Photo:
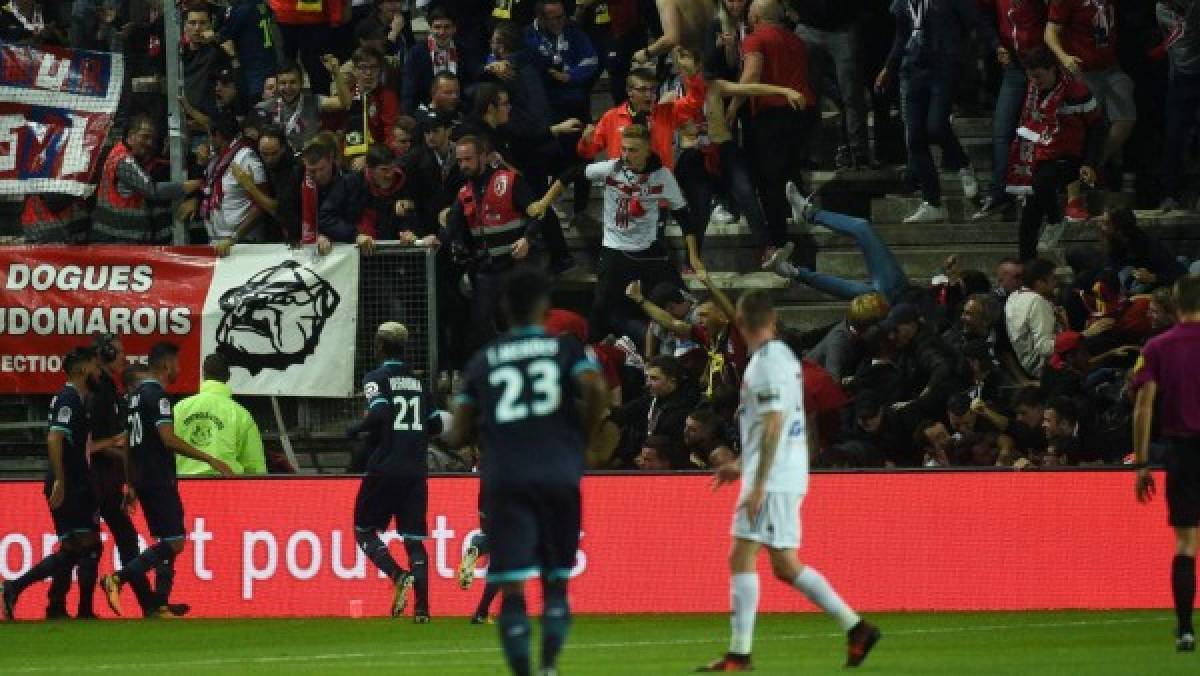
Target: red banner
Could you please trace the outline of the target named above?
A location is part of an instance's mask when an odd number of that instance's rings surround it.
[[[61,356],[75,347],[91,343],[93,335],[104,332],[119,335],[130,360],[144,360],[151,346],[165,340],[181,346],[181,374],[171,391],[192,393],[198,386],[202,313],[216,260],[210,247],[179,247],[173,248],[102,246],[80,247],[38,245],[34,247],[0,247],[0,393],[53,393],[62,388],[65,378],[61,371]]]
[[[1124,472],[819,474],[803,507],[804,540],[800,559],[822,571],[853,606],[862,611],[1156,608],[1170,606],[1167,561],[1174,549],[1162,499],[1146,507],[1134,503],[1132,474]],[[190,535],[179,563],[173,599],[190,603],[198,617],[386,615],[391,588],[354,545],[352,515],[357,479],[294,479],[190,480],[181,484]],[[584,532],[571,591],[575,611],[585,613],[727,612],[729,528],[736,490],[711,491],[703,476],[603,476],[584,479]],[[458,590],[454,574],[468,539],[477,528],[475,478],[431,479],[428,541],[433,615],[465,615],[472,612],[482,585],[468,593]],[[14,578],[55,546],[51,524],[39,482],[0,482],[0,576]],[[761,609],[768,612],[811,612],[814,608],[790,586],[771,581],[764,555]],[[18,618],[39,618],[45,607],[45,584],[29,588],[20,599]],[[108,541],[101,570],[112,570],[112,547]],[[406,559],[397,541],[390,546],[402,566]],[[135,601],[128,590],[123,605],[134,615]]]
[[[119,102],[123,80],[122,55],[54,47],[0,44],[0,194],[17,195],[50,192],[81,196],[91,193],[95,166]]]

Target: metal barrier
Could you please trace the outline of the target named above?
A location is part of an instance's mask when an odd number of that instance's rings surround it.
[[[358,324],[355,348],[354,381],[358,386],[367,372],[378,366],[373,344],[374,331],[384,321],[399,321],[409,329],[409,350],[406,361],[413,365],[415,373],[431,389],[436,386],[438,357],[436,261],[436,249],[404,247],[395,242],[378,242],[375,255],[362,257],[360,270]],[[288,432],[296,437],[341,437],[349,424],[363,415],[364,403],[361,398],[320,398],[290,397],[279,400]],[[238,397],[240,401],[251,411],[265,436],[279,434],[269,397]]]
[[[366,373],[378,365],[373,346],[374,331],[384,320],[404,323],[410,331],[408,361],[418,376],[432,389],[437,383],[438,346],[437,321],[436,250],[418,247],[401,247],[398,242],[379,242],[375,255],[362,257],[360,268],[358,322],[355,342],[354,381],[357,387]],[[356,396],[348,398],[279,397],[285,427],[289,434],[296,439],[341,437],[349,424],[363,415],[363,400]],[[0,452],[36,447],[44,443],[45,417],[50,395],[0,396]],[[245,396],[236,398],[250,410],[265,436],[280,434],[269,397]]]

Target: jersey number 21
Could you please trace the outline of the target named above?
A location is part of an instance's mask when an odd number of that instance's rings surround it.
[[[552,414],[558,410],[562,395],[559,377],[560,371],[556,362],[549,359],[539,359],[531,362],[522,369],[515,366],[504,366],[489,373],[489,385],[503,388],[495,408],[495,421],[502,424],[519,421],[532,416],[538,417]],[[526,400],[524,396],[526,380],[530,382],[533,396]]]

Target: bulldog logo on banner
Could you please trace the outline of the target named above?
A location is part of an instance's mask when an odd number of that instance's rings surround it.
[[[218,262],[204,307],[202,353],[219,352],[225,355],[232,369],[231,387],[240,394],[326,396],[352,396],[358,298],[359,256],[353,247],[336,247],[326,256],[308,261],[307,254],[281,245],[239,246],[233,255]]]
[[[265,369],[283,370],[294,365],[302,364],[317,348],[327,321],[335,312],[340,302],[340,296],[334,287],[312,270],[293,260],[288,260],[254,274],[245,284],[225,292],[218,302],[224,313],[217,330],[217,351],[225,355],[230,366],[244,368],[253,376]]]

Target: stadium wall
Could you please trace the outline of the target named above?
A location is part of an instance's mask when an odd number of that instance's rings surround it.
[[[1147,507],[1134,502],[1132,474],[1123,471],[1011,472],[817,473],[803,508],[804,539],[800,558],[820,569],[859,610],[984,610],[1157,608],[1171,605],[1164,573],[1173,548],[1162,497]],[[337,477],[181,481],[190,541],[179,561],[174,599],[189,602],[198,617],[386,615],[390,588],[355,547],[351,519],[357,479]],[[584,530],[572,593],[574,608],[583,613],[727,612],[728,606],[726,559],[735,488],[712,491],[708,476],[616,475],[587,477],[584,483]],[[433,615],[467,615],[472,611],[482,584],[465,593],[456,586],[455,571],[467,539],[477,530],[477,479],[441,476],[430,480],[429,542]],[[39,481],[0,482],[0,576],[17,576],[56,544]],[[769,612],[807,612],[815,609],[789,587],[770,580],[764,558],[762,609]],[[44,583],[23,594],[17,617],[39,618],[44,608]],[[112,543],[107,541],[102,571],[112,567]],[[125,609],[136,609],[132,594],[126,589]],[[403,565],[403,549],[395,542],[392,548]]]

